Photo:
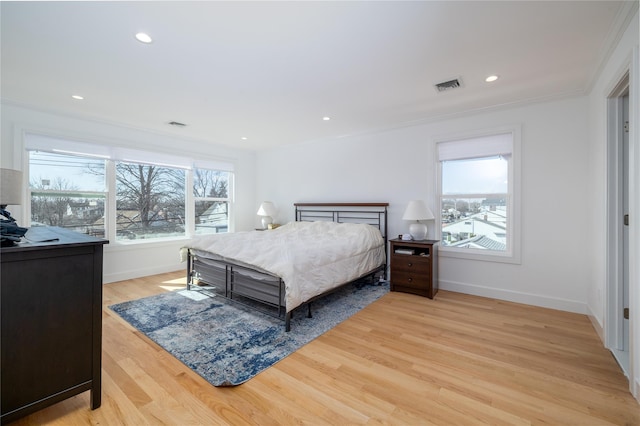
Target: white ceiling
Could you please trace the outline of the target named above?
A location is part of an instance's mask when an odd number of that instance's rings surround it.
[[[495,106],[585,93],[620,32],[626,15],[636,10],[635,2],[601,1],[560,1],[292,2],[1,2],[1,94],[4,101],[203,141],[249,149],[263,149],[279,145],[371,132]],[[438,93],[432,85],[458,76],[463,80],[462,88]],[[155,39],[149,46],[137,42],[133,35],[142,30]],[[483,81],[491,73],[501,77],[492,85]],[[171,121],[186,123],[183,129],[166,124]],[[70,98],[73,93],[85,96],[82,102]]]

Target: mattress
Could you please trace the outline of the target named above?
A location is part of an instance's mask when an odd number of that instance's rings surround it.
[[[225,261],[249,267],[282,278],[285,284],[286,296],[285,304],[288,313],[309,299],[362,276],[382,265],[386,262],[384,240],[379,230],[374,225],[320,221],[318,222],[292,222],[272,230],[217,234],[196,237],[180,251],[184,260],[189,250],[201,257]]]

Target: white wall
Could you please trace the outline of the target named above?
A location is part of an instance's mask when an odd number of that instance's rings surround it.
[[[66,137],[90,143],[121,145],[160,152],[175,153],[201,159],[225,159],[234,163],[236,175],[235,185],[234,224],[236,230],[252,230],[255,213],[255,154],[249,151],[235,150],[205,141],[188,140],[119,126],[97,121],[64,116],[3,103],[1,118],[1,138],[0,161],[2,167],[22,170],[24,158],[22,135],[23,131],[36,131],[59,137]],[[113,242],[105,247],[104,262],[104,283],[165,272],[186,269],[186,264],[180,263],[178,252],[185,240],[168,242],[156,242],[149,244],[139,244],[123,245]],[[27,224],[27,219],[20,208],[12,205],[11,209],[20,224]]]
[[[521,125],[522,131],[522,248],[521,265],[440,257],[440,284],[441,288],[583,313],[587,312],[587,294],[589,263],[584,251],[590,242],[592,231],[587,220],[589,205],[587,138],[586,122],[588,102],[586,96],[511,108],[370,134],[280,148],[257,153],[257,195],[259,200],[266,199],[274,201],[279,209],[276,221],[281,223],[294,219],[293,203],[305,201],[346,202],[389,202],[389,236],[395,236],[408,231],[408,224],[400,219],[410,199],[425,199],[432,210],[437,211],[435,180],[434,139],[474,131],[479,131],[511,125]],[[431,222],[429,237],[434,238],[436,233]]]

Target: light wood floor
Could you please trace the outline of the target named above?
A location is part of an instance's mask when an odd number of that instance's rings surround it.
[[[127,324],[105,306],[183,287],[184,273],[180,272],[104,285],[103,338],[103,402],[101,408],[91,412],[87,392],[17,421],[14,425],[98,425],[287,424],[451,424],[640,425],[640,406],[629,393],[627,381],[611,355],[602,345],[586,316],[443,291],[433,300],[402,293],[391,293],[248,382],[235,388],[215,388]]]

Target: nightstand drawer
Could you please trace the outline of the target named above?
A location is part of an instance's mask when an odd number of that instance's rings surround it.
[[[412,272],[424,274],[429,273],[431,268],[431,258],[424,256],[415,256],[397,255],[393,255],[391,264],[393,269],[401,270],[409,273]]]
[[[407,272],[393,268],[391,270],[391,281],[394,286],[406,287],[411,288],[426,288],[429,284],[431,282],[431,278],[430,274],[422,274]]]

